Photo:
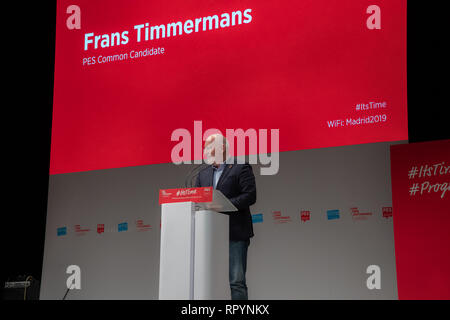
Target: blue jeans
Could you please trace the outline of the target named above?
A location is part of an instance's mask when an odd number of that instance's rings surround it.
[[[250,243],[250,239],[245,241],[229,241],[229,280],[231,292],[231,300],[248,300],[248,290],[246,284],[246,280],[245,276],[247,263],[247,253],[248,247]]]

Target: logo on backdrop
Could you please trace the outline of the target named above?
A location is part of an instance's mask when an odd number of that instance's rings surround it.
[[[393,211],[392,207],[382,207],[382,216],[387,219],[388,219],[393,216]]]
[[[335,210],[327,210],[327,218],[328,220],[332,220],[339,219],[340,218],[340,214],[338,209],[333,209]]]
[[[150,224],[144,224],[144,223],[142,219],[138,219],[137,221],[136,219],[136,228],[138,232],[147,231],[153,228],[152,227]]]
[[[79,225],[75,225],[74,228],[75,234],[79,236],[84,235],[91,230],[89,229],[82,229],[80,225],[78,224]]]
[[[67,227],[61,227],[57,228],[57,236],[62,236],[67,235]]]
[[[310,219],[310,211],[308,210],[301,210],[300,215],[301,221],[304,222],[309,221]]]
[[[263,214],[261,213],[257,213],[259,214],[253,214],[252,217],[252,222],[255,223],[262,223],[263,221]]]
[[[373,214],[370,212],[361,213],[358,208],[359,207],[353,207],[351,208],[350,209],[350,213],[352,217],[352,220],[355,221],[363,220],[367,220],[368,216],[370,216]]]
[[[124,223],[119,223],[118,226],[118,232],[123,232],[128,230],[128,223],[126,222],[122,222]]]
[[[97,233],[99,234],[104,233],[105,229],[104,230],[105,225],[103,224],[97,224]]]
[[[213,195],[213,191],[212,187],[200,187],[196,188],[188,188],[166,189],[161,189],[159,195],[159,204],[178,202],[186,202],[190,201],[195,202],[211,202]]]
[[[272,215],[273,219],[276,224],[284,223],[288,223],[291,222],[291,217],[289,216],[282,216],[282,215],[281,211],[272,211]]]

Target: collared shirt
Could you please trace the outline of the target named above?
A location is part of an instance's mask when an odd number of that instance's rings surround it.
[[[215,168],[217,167],[213,166],[213,188],[216,189],[217,184],[223,172],[225,167],[225,163],[222,163],[219,167]]]
[[[222,174],[227,163],[232,163],[232,157],[228,156],[228,158],[218,167],[213,166],[213,188],[216,189],[217,184]]]

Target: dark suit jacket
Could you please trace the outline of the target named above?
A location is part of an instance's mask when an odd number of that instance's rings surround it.
[[[221,191],[232,203],[239,211],[233,212],[223,212],[230,216],[229,223],[229,239],[233,241],[247,240],[254,236],[251,213],[249,207],[256,202],[256,189],[255,178],[250,164],[235,164],[226,164],[217,184],[216,189]],[[208,166],[199,173],[196,182],[196,187],[200,187],[213,186],[213,166]]]

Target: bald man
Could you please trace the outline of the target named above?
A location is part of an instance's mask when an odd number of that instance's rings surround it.
[[[246,283],[246,279],[247,253],[250,242],[250,238],[254,236],[251,213],[249,207],[256,202],[256,188],[255,179],[252,168],[249,164],[235,164],[232,158],[229,157],[228,142],[224,136],[216,134],[208,137],[205,142],[205,147],[204,151],[206,163],[211,164],[201,171],[198,176],[196,182],[196,187],[201,187],[212,186],[223,193],[238,210],[234,212],[224,213],[229,215],[229,280],[232,300],[248,300],[248,289]]]

